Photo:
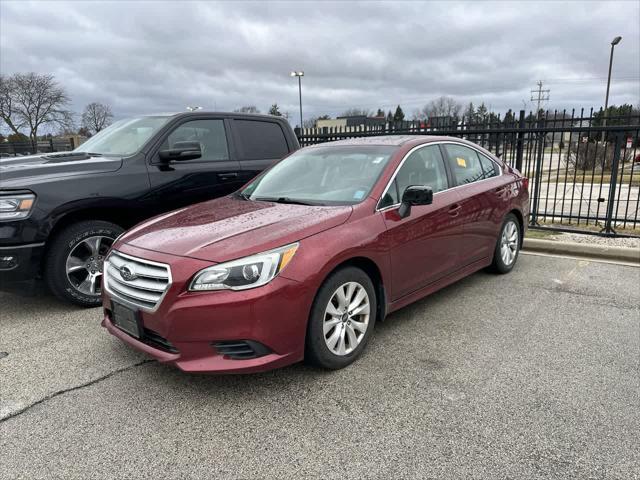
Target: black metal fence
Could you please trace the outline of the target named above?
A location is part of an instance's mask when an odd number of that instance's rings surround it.
[[[604,123],[602,115],[592,112],[557,112],[535,115],[521,110],[518,115],[490,115],[481,120],[453,119],[441,127],[433,127],[425,120],[394,122],[370,126],[314,128],[297,131],[300,144],[304,146],[348,138],[382,135],[443,135],[467,139],[485,148],[515,167],[530,179],[531,209],[531,227],[623,236],[640,236],[640,221],[638,217],[640,190],[640,114],[608,117]]]
[[[35,145],[28,141],[26,142],[0,142],[0,157],[9,157],[34,154],[39,153],[49,153],[54,152],[69,151],[75,149],[74,139],[71,137],[67,139],[53,139],[39,140]]]

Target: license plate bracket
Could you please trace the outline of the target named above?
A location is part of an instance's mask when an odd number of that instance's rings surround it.
[[[116,302],[112,302],[112,310],[113,322],[116,327],[136,338],[140,339],[142,336],[143,330],[140,312],[138,310],[134,310],[126,306]]]

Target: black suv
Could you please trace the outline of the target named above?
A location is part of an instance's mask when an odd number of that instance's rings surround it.
[[[190,112],[175,114],[142,116],[118,121],[89,140],[72,152],[0,159],[0,289],[16,288],[17,282],[30,281],[41,275],[57,296],[83,306],[99,306],[103,258],[113,241],[126,229],[151,216],[231,193],[274,162],[300,147],[288,121],[278,117],[247,114]]]

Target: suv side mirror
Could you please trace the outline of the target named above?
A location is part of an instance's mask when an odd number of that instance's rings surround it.
[[[165,162],[190,160],[202,157],[202,152],[200,142],[194,141],[183,141],[181,142],[176,142],[171,149],[163,150],[159,151],[159,156],[161,160]]]
[[[433,201],[433,195],[432,188],[428,186],[419,186],[415,185],[413,186],[408,186],[405,190],[402,196],[402,200],[398,212],[401,218],[407,217],[411,211],[411,206],[416,205],[430,205]]]

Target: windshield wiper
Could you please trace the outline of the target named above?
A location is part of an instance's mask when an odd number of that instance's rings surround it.
[[[250,200],[250,196],[241,192],[236,192],[232,195],[236,198],[238,198],[243,200],[248,201]]]
[[[318,205],[316,204],[302,201],[293,199],[288,197],[256,197],[255,200],[260,201],[265,201],[278,203],[289,204],[308,205],[306,206],[313,205]]]

